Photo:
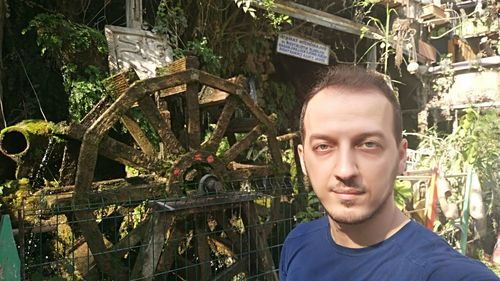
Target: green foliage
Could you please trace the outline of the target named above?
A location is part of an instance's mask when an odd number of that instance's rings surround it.
[[[497,172],[500,168],[500,143],[492,140],[500,139],[500,117],[496,110],[487,110],[480,112],[468,108],[460,119],[458,125],[452,133],[440,138],[435,129],[431,129],[427,136],[423,136],[419,148],[429,151],[433,154],[433,158],[428,158],[423,164],[428,166],[433,162],[437,162],[449,171],[457,172],[462,171],[465,165],[472,165],[481,176],[490,180],[499,181]]]
[[[143,111],[138,108],[133,108],[129,110],[130,116],[137,122],[147,138],[153,146],[156,151],[160,151],[160,138],[156,131],[148,120]]]
[[[221,73],[222,69],[221,62],[222,57],[215,54],[213,50],[209,45],[207,37],[201,37],[203,38],[196,39],[188,42],[186,48],[183,52],[189,53],[198,57],[200,61],[201,67],[203,69],[210,73],[217,75]],[[180,52],[177,49],[176,52]]]
[[[72,119],[77,120],[82,118],[104,94],[104,88],[101,82],[104,78],[107,70],[103,65],[104,59],[107,55],[107,45],[104,35],[98,31],[90,27],[74,23],[68,20],[63,16],[59,14],[45,14],[38,14],[29,24],[27,28],[23,30],[23,34],[29,31],[35,31],[37,36],[37,43],[41,50],[41,54],[46,56],[60,69],[65,90],[68,94],[70,115]]]
[[[305,210],[303,211],[298,212],[294,217],[295,221],[305,222],[313,220],[321,217],[325,214],[321,211],[321,204],[319,200],[316,196],[314,192],[310,191],[307,195],[307,206]]]
[[[228,143],[227,137],[223,137],[220,142],[216,152],[216,156],[218,157],[222,157],[227,150],[229,150],[230,146],[229,141]],[[204,142],[209,140],[211,137],[213,133],[213,132],[217,126],[216,124],[209,124],[209,127],[205,134],[204,138]],[[240,134],[237,134],[237,139],[239,135],[240,137]],[[241,139],[241,137],[238,138]]]
[[[454,70],[452,66],[452,58],[450,53],[447,56],[441,59],[440,64],[442,70],[440,74],[436,76],[432,81],[432,90],[437,94],[433,98],[432,103],[436,104],[442,99],[443,95],[447,94],[454,82]]]
[[[500,117],[498,111],[494,109],[486,110],[479,112],[468,108],[458,122],[457,125],[451,134],[444,136],[440,136],[435,129],[431,129],[426,136],[420,136],[422,140],[419,146],[419,150],[427,152],[430,156],[425,158],[420,162],[423,167],[431,167],[438,163],[442,174],[456,174],[465,173],[468,167],[472,167],[478,174],[483,192],[484,205],[487,206],[487,215],[493,217],[493,223],[500,212],[500,202],[497,198],[500,193],[500,175],[498,172],[500,169],[500,142],[496,141],[500,139]],[[462,201],[463,191],[465,184],[465,178],[459,179],[450,179],[451,188],[456,190],[454,201]],[[499,233],[498,225],[494,224],[489,226],[491,233]],[[451,224],[444,229],[449,229],[454,231],[454,222],[447,222]],[[445,237],[451,235],[443,233]]]
[[[250,0],[233,0],[239,8],[241,8],[244,12],[249,14],[253,18],[257,19],[258,17],[256,13],[256,9],[251,6],[252,2],[256,2],[264,8],[265,12],[265,16],[268,20],[271,25],[274,28],[278,30],[280,29],[282,25],[287,24],[292,24],[291,19],[289,16],[273,12],[272,9],[275,5],[275,0],[262,0],[258,1]]]
[[[377,3],[374,1],[361,1],[361,3],[358,3],[358,13],[360,18],[362,22],[366,21],[366,27],[361,28],[360,41],[365,35],[368,30],[368,26],[374,27],[381,35],[365,52],[362,56],[357,62],[358,63],[374,48],[379,47],[383,50],[381,54],[379,63],[383,65],[383,73],[386,74],[388,73],[388,65],[389,57],[394,53],[394,49],[390,48],[392,39],[394,39],[390,29],[391,15],[394,14],[397,16],[397,12],[394,8],[389,8],[388,3],[386,6],[386,17],[384,21],[376,17],[370,15],[374,4]]]
[[[155,24],[153,31],[158,34],[167,35],[168,40],[170,45],[174,50],[182,48],[183,45],[181,41],[181,37],[185,32],[188,26],[188,21],[185,14],[183,9],[179,5],[174,5],[168,0],[161,0],[156,13]]]
[[[280,30],[282,26],[286,24],[291,25],[292,23],[291,19],[289,16],[273,12],[272,13],[272,9],[275,5],[275,1],[273,0],[261,0],[261,4],[265,9],[266,11],[265,16],[268,20],[274,29],[275,28],[276,30]]]
[[[107,55],[107,46],[104,36],[98,31],[89,27],[71,22],[65,19],[64,15],[56,14],[38,14],[30,23],[28,27],[23,30],[23,34],[32,30],[36,31],[37,37],[37,43],[41,48],[41,55],[46,54],[68,60],[72,56],[77,55],[83,51],[94,48],[102,55]]]
[[[4,183],[0,185],[0,205],[5,204],[9,206],[13,206],[12,209],[14,209],[22,206],[22,202],[23,196],[26,192],[29,192],[30,186],[29,187],[30,181],[26,178],[22,178],[18,180],[11,180]]]
[[[394,198],[396,205],[400,210],[404,210],[406,207],[406,203],[412,196],[412,191],[411,182],[409,181],[396,180],[394,186]]]
[[[241,8],[244,12],[249,14],[254,18],[256,18],[256,13],[255,15],[256,10],[252,7],[251,6],[252,0],[233,0],[239,8]]]
[[[0,200],[0,208],[2,205],[2,203],[4,200],[5,195],[3,194],[7,194],[9,189],[13,189],[12,188],[14,181],[8,181],[6,182],[1,184],[0,187],[0,198],[2,198],[2,200]]]
[[[106,96],[105,87],[103,83],[105,76],[99,69],[93,66],[89,66],[85,71],[84,75],[79,74],[77,65],[69,63],[62,67],[63,81],[64,87],[69,96],[69,109],[70,117],[74,120],[81,120],[93,107],[102,97]]]

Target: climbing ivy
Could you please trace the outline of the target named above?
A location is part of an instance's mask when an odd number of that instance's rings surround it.
[[[36,34],[36,40],[39,47],[41,55],[46,57],[54,66],[60,70],[65,91],[68,95],[70,116],[72,120],[80,120],[104,95],[104,87],[101,81],[106,77],[107,69],[106,56],[107,58],[107,45],[103,34],[97,30],[84,25],[74,23],[66,19],[63,15],[57,14],[48,14],[44,13],[36,16],[23,31],[23,35],[33,30]]]

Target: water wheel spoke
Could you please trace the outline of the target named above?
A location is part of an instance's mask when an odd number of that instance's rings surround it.
[[[230,242],[232,250],[233,251],[237,253],[235,254],[240,254],[242,251],[242,234],[237,232],[237,231],[234,226],[231,225],[229,219],[225,218],[224,219],[224,214],[222,212],[218,212],[215,217],[216,217],[217,222],[221,224],[222,229],[227,236],[231,243]],[[220,242],[229,245],[229,241],[224,241],[220,240]],[[221,239],[219,238],[214,238],[217,239]]]
[[[80,148],[79,143],[74,140],[67,140],[64,150],[61,164],[59,181],[61,186],[72,185],[74,184],[76,174],[78,155]]]
[[[216,152],[219,145],[223,138],[232,116],[236,108],[237,101],[235,97],[229,96],[227,99],[223,109],[220,115],[215,128],[213,132],[211,137],[206,142],[202,144],[202,149],[212,152]]]
[[[223,157],[223,162],[228,163],[232,161],[239,155],[244,151],[250,147],[258,138],[261,134],[261,127],[262,126],[258,125],[245,135],[245,137],[233,145],[230,149],[225,152]]]
[[[182,232],[174,225],[170,225],[167,231],[166,245],[158,263],[157,272],[162,273],[169,271],[174,261],[179,245],[180,241],[183,237]]]
[[[127,276],[126,274],[127,270],[110,252],[106,251],[106,248],[102,234],[99,229],[98,225],[94,221],[95,219],[91,211],[76,211],[75,216],[78,221],[78,224],[94,257],[94,261],[97,265],[100,271],[109,276],[114,276],[118,280],[126,280]]]
[[[99,153],[108,158],[122,164],[133,167],[139,170],[154,171],[163,171],[163,168],[167,165],[157,158],[137,150],[130,146],[115,140],[111,138],[105,137],[102,141],[99,147]]]
[[[185,95],[187,118],[187,127],[188,139],[189,147],[193,149],[199,149],[201,142],[201,130],[200,107],[198,98],[198,94],[199,88],[197,83],[188,83],[186,89]]]
[[[268,280],[279,280],[277,275],[275,271],[274,272],[275,267],[267,240],[267,236],[260,222],[259,224],[258,217],[255,203],[251,202],[246,202],[248,203],[244,204],[243,212],[245,220],[248,224],[248,234],[251,239],[251,244],[257,258],[257,263],[256,265],[259,272],[266,274],[265,279]]]
[[[137,226],[128,233],[125,237],[121,239],[110,248],[111,252],[115,253],[116,258],[123,258],[125,252],[129,250],[131,246],[135,246],[142,241],[145,234],[148,229],[149,225],[147,221],[143,221]]]
[[[109,251],[113,256],[113,259],[118,260],[122,259],[125,255],[130,249],[132,247],[136,245],[141,242],[144,238],[145,233],[149,226],[148,221],[143,221],[135,228],[128,233],[125,237],[121,239],[110,248]],[[94,262],[89,268],[91,269],[86,273],[87,279],[92,280],[96,279],[98,275],[98,269]]]
[[[285,169],[285,167],[282,160],[281,151],[277,138],[275,133],[268,130],[267,135],[267,141],[269,149],[270,154],[273,160],[273,163],[279,172],[283,172]]]
[[[198,81],[203,84],[212,88],[225,92],[232,94],[244,93],[245,91],[239,84],[237,79],[236,83],[213,75],[209,73],[202,71],[197,70],[196,73],[198,76]]]
[[[269,128],[273,128],[274,126],[272,118],[266,115],[264,111],[260,108],[252,98],[246,91],[241,90],[239,91],[235,91],[235,94],[240,98],[242,102],[251,113],[263,124],[267,127]]]
[[[196,216],[195,229],[196,243],[197,253],[199,258],[198,263],[200,267],[200,276],[199,280],[205,281],[210,279],[212,272],[211,273],[210,256],[210,249],[208,244],[207,229],[207,222],[204,215]]]
[[[103,97],[92,109],[90,112],[88,112],[80,122],[81,125],[87,128],[93,123],[94,123],[97,118],[103,114],[105,110],[109,107],[109,104],[108,97]]]
[[[132,137],[144,153],[150,155],[154,155],[154,148],[149,140],[142,130],[140,126],[129,113],[125,113],[120,119],[124,126],[125,126]],[[107,91],[116,99],[125,93],[129,87],[129,81],[127,80],[126,73],[122,72],[113,76],[107,80]]]
[[[107,136],[104,136],[99,145],[93,148],[98,151],[100,155],[117,162],[126,165],[142,170],[153,171],[164,171],[165,163],[154,157],[138,150],[129,145],[125,144]],[[63,135],[77,141],[83,141],[84,135],[86,128],[79,124],[74,123],[68,126],[60,127],[58,134]],[[81,149],[83,151],[83,143]],[[85,144],[89,146],[89,143]]]
[[[154,155],[154,148],[153,146],[145,134],[140,126],[129,114],[125,114],[125,115],[121,117],[121,121],[127,129],[130,134],[137,144],[141,149],[143,152],[149,155]]]
[[[274,165],[261,165],[243,164],[232,161],[227,166],[229,170],[227,173],[227,177],[237,181],[239,180],[243,180],[251,178],[260,178],[268,176],[275,174],[276,168]]]
[[[143,278],[146,280],[152,280],[159,260],[160,258],[166,237],[167,232],[166,231],[169,225],[173,224],[173,216],[166,213],[155,212],[148,218],[148,229],[145,234],[142,245],[131,275],[132,279]]]
[[[139,101],[139,105],[141,109],[150,123],[153,128],[157,133],[164,147],[164,153],[168,153],[174,156],[177,156],[185,152],[181,144],[170,129],[170,126],[165,119],[161,114],[154,100],[149,95]]]

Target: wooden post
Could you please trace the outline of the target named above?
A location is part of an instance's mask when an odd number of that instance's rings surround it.
[[[142,0],[126,0],[126,13],[127,27],[135,29],[141,29],[142,25]]]
[[[201,125],[198,97],[199,87],[199,83],[193,82],[186,85],[185,99],[187,111],[187,121],[186,119],[189,147],[193,149],[199,149],[201,142],[201,132],[200,123]],[[199,68],[199,63],[196,57],[186,57],[186,68],[188,69],[192,68],[195,69]]]
[[[200,124],[201,124],[198,94],[200,86],[198,82],[191,82],[188,83],[162,90],[157,98],[157,102],[160,107],[160,111],[163,115],[165,117],[170,119],[170,115],[168,112],[167,104],[164,99],[165,97],[179,93],[184,93],[186,108],[185,126],[186,131],[188,147],[194,149],[199,149],[201,142],[201,137],[200,133],[201,129]],[[160,74],[170,74],[183,71],[190,69],[199,69],[199,62],[196,56],[188,56],[173,62],[160,70]]]

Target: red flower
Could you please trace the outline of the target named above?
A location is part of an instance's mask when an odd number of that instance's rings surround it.
[[[214,156],[213,155],[209,155],[208,157],[207,155],[206,161],[210,164],[214,162]]]
[[[179,177],[181,173],[181,172],[179,168],[175,168],[173,172],[174,177]]]
[[[196,153],[194,156],[194,160],[197,161],[201,161],[202,160],[202,156],[201,153]]]

